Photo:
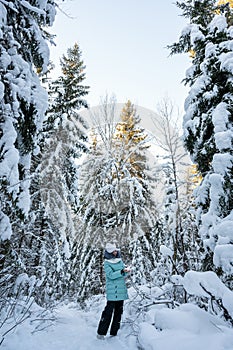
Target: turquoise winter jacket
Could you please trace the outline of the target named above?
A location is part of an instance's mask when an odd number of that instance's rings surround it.
[[[121,274],[121,270],[125,268],[124,264],[120,258],[116,258],[116,259],[105,260],[104,265],[104,267],[106,275],[106,292],[107,300],[109,301],[113,301],[124,300],[128,299],[128,294],[125,282],[125,279],[126,273]]]

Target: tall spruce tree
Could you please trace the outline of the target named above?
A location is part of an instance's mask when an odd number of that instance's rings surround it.
[[[182,8],[185,16],[189,18],[190,23],[181,35],[179,43],[172,46],[172,53],[179,52],[186,52],[191,48],[195,53],[192,66],[187,72],[185,82],[191,86],[189,95],[185,102],[184,131],[184,140],[186,148],[190,152],[193,162],[196,163],[203,179],[196,192],[197,213],[199,221],[199,231],[202,237],[207,253],[203,268],[208,269],[219,268],[219,272],[224,271],[226,275],[231,275],[233,271],[233,248],[231,231],[233,226],[233,180],[233,158],[232,105],[233,95],[232,76],[233,72],[231,64],[232,50],[231,44],[232,40],[232,9],[229,4],[217,5],[215,1],[189,1],[187,2],[177,2],[178,6]]]
[[[82,84],[85,78],[85,67],[81,57],[81,51],[76,43],[72,48],[68,49],[67,56],[63,55],[61,61],[62,75],[50,83],[49,88],[50,99],[46,119],[40,141],[41,154],[33,159],[38,175],[33,184],[37,189],[37,194],[34,198],[33,203],[36,215],[31,218],[35,226],[41,233],[37,251],[38,271],[43,271],[43,277],[40,273],[41,282],[39,290],[40,301],[51,301],[67,297],[69,290],[71,252],[75,230],[74,214],[78,206],[78,168],[77,161],[83,152],[87,152],[87,136],[86,132],[87,126],[85,122],[80,116],[78,111],[82,106],[87,108],[87,103],[83,97],[88,94],[88,87]],[[46,230],[48,234],[42,234]]]
[[[61,65],[62,75],[52,82],[49,87],[50,101],[50,107],[48,111],[47,129],[56,127],[55,134],[61,138],[64,146],[62,152],[66,155],[62,157],[63,161],[63,167],[62,172],[65,179],[64,183],[67,188],[68,201],[73,204],[73,208],[77,207],[77,168],[76,161],[83,152],[87,152],[87,124],[77,111],[82,107],[87,108],[88,106],[87,102],[84,97],[88,94],[89,86],[82,85],[86,77],[85,70],[86,67],[81,57],[81,51],[78,44],[76,42],[73,47],[67,50],[67,56],[64,55],[60,61]]]
[[[127,161],[130,165],[130,173],[138,178],[142,178],[145,176],[146,162],[145,149],[148,148],[148,143],[146,143],[148,136],[140,125],[140,117],[136,114],[136,109],[129,99],[124,106],[120,115],[120,122],[116,126],[116,130],[115,137],[117,148],[120,148],[120,156],[123,161]]]

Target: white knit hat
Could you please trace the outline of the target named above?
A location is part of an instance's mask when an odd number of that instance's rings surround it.
[[[108,253],[112,253],[114,251],[119,251],[119,249],[117,249],[115,244],[109,243],[107,243],[105,249]]]

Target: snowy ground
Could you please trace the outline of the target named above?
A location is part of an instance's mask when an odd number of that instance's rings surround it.
[[[62,305],[55,311],[56,317],[55,321],[42,322],[33,318],[27,320],[16,328],[13,333],[6,337],[1,347],[4,350],[91,350],[95,349],[105,350],[133,350],[137,349],[154,350],[196,350],[200,349],[223,350],[233,350],[233,329],[229,327],[220,319],[205,312],[194,305],[190,304],[186,304],[174,309],[170,309],[163,305],[149,307],[136,317],[133,313],[133,307],[132,303],[126,303],[125,310],[122,322],[122,326],[117,337],[111,338],[108,336],[103,340],[96,339],[96,330],[100,315],[105,303],[104,297],[97,297],[91,302],[87,311],[82,311],[75,305]],[[43,322],[46,327],[44,330],[33,332],[36,326],[43,329]],[[130,324],[129,320],[134,320],[134,324]]]

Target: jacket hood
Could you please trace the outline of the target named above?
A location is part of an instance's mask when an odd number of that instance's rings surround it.
[[[117,251],[117,255],[116,256],[111,253],[109,253],[105,250],[104,254],[104,258],[107,260],[118,259],[116,258],[121,258],[121,256],[120,251]]]

